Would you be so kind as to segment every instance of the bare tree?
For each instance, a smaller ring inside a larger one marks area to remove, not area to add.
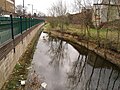
[[[54,2],[51,7],[48,9],[49,14],[49,18],[48,16],[47,20],[50,24],[51,28],[53,28],[57,27],[57,24],[55,16],[56,12],[55,9],[56,11],[55,7]]]
[[[92,28],[94,27],[92,21],[92,12],[93,14],[92,9],[92,2],[89,0],[74,0],[74,7],[77,12],[79,12],[79,14],[77,16],[77,20],[79,23],[81,27],[80,29],[83,35],[83,37],[84,35],[87,40],[88,38],[89,40],[90,35],[90,31],[89,27],[93,27]],[[87,38],[86,37],[87,35]]]
[[[76,11],[80,13],[81,12],[83,7],[87,9],[89,5],[89,8],[92,8],[92,1],[90,0],[74,0],[73,8],[74,10],[72,11]]]
[[[23,6],[21,5],[17,5],[16,7],[16,11],[18,15],[22,15],[23,11]]]
[[[52,19],[55,23],[58,23],[56,24],[60,29],[62,32],[64,30],[64,26],[66,23],[67,18],[66,20],[67,15],[66,17],[67,12],[67,8],[66,3],[65,3],[61,0],[59,1],[58,2],[53,4],[49,10],[50,16],[51,14]],[[54,21],[54,20],[55,20],[56,21]]]
[[[65,17],[67,13],[67,8],[65,2],[64,4],[62,0],[60,1],[57,3],[56,2],[55,9],[56,15],[58,20],[58,24],[61,31],[63,31],[63,30],[65,23],[65,18],[67,17]]]
[[[40,12],[38,13],[38,17],[44,17],[46,15],[44,13]]]
[[[74,0],[73,10],[74,9],[73,11],[78,11],[80,14],[82,6],[82,5],[81,1],[83,0]]]
[[[51,17],[55,17],[56,11],[56,6],[53,2],[52,6],[48,9],[49,14]]]
[[[17,5],[16,7],[16,11],[18,15],[22,15],[23,13],[23,6],[21,5]],[[24,14],[26,14],[27,7],[24,7]]]

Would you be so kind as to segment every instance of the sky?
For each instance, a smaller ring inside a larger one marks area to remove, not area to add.
[[[59,0],[24,0],[25,3],[25,7],[27,7],[27,12],[30,13],[32,12],[32,6],[30,5],[28,6],[28,4],[33,4],[33,7],[34,9],[37,9],[38,12],[40,11],[40,12],[43,12],[44,14],[48,15],[48,10],[51,6],[53,3],[57,3]],[[74,3],[74,0],[63,0],[63,2],[65,2],[68,8],[69,8],[69,10],[68,9],[69,13],[73,13],[74,10],[73,10],[73,3]],[[17,6],[17,5],[20,5],[20,4],[23,5],[23,0],[15,0],[15,4]],[[87,3],[88,1],[93,1],[93,0],[86,0]],[[36,10],[33,11],[33,12],[36,12]],[[85,1],[85,0],[84,1]],[[96,1],[96,0],[95,0]]]
[[[38,10],[37,11],[39,11],[45,13],[47,15],[48,14],[48,10],[51,6],[52,4],[58,2],[58,0],[24,0],[25,4],[25,5],[27,8],[27,12],[30,13],[32,12],[32,6],[27,4],[33,4],[33,8],[36,9]],[[72,12],[71,4],[72,5],[71,3],[75,2],[73,1],[75,0],[63,0],[67,5],[69,7],[69,11]],[[15,4],[16,6],[21,4],[22,6],[23,4],[23,0],[15,0]],[[34,10],[35,13],[36,11],[36,10]]]

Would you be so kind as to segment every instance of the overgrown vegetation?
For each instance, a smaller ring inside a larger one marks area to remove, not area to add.
[[[54,3],[49,10],[50,17],[47,18],[47,19],[50,24],[51,28],[56,28],[62,31],[66,28],[67,28],[68,24],[69,26],[69,21],[68,16],[66,3],[65,5],[62,0],[60,1],[57,2],[59,3]]]
[[[40,29],[39,31],[35,36],[32,41],[28,46],[28,47],[26,51],[20,59],[16,65],[13,71],[13,72],[6,83],[5,84],[1,90],[26,90],[24,88],[26,87],[22,86],[21,87],[20,80],[27,80],[28,76],[28,73],[29,69],[28,69],[31,64],[32,58],[33,60],[33,56],[35,49],[35,47],[39,38],[40,33]]]
[[[119,20],[114,19],[110,19],[111,14],[113,11],[111,13],[110,7],[112,6],[109,6],[111,1],[112,0],[108,0],[108,7],[104,9],[106,9],[107,10],[103,10],[106,17],[102,18],[108,21],[105,22],[107,23],[101,23],[99,13],[100,15],[100,7],[94,8],[96,9],[92,8],[91,3],[89,4],[90,8],[85,7],[88,5],[89,1],[87,2],[88,3],[84,2],[84,6],[81,1],[82,0],[75,0],[75,7],[76,5],[77,9],[79,12],[80,13],[76,14],[71,15],[67,13],[61,14],[56,14],[60,11],[61,12],[63,11],[64,13],[64,9],[62,9],[58,7],[64,7],[67,7],[62,4],[53,4],[53,8],[49,10],[52,12],[51,17],[48,18],[49,25],[47,26],[52,27],[48,29],[51,30],[53,30],[62,31],[62,32],[78,36],[80,41],[82,39],[88,41],[86,42],[91,42],[95,43],[100,47],[104,48],[105,50],[108,49],[118,53],[120,53],[120,28]],[[95,19],[94,23],[93,21],[92,23],[93,15],[93,14],[98,15],[94,17]],[[113,16],[117,17],[119,16],[113,15],[112,14],[112,18],[114,18]],[[118,9],[120,8],[117,8],[118,12],[119,11]],[[58,11],[58,8],[60,9]],[[98,10],[98,11],[94,11],[96,10]],[[65,9],[66,12],[66,8]],[[59,26],[60,24],[60,28]],[[62,0],[61,1],[62,3]]]

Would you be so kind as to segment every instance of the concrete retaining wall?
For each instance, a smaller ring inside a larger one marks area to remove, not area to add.
[[[16,37],[14,41],[12,40],[10,41],[6,44],[0,47],[0,90],[8,78],[11,73],[12,73],[13,69],[18,61],[19,59],[26,50],[28,45],[31,41],[35,35],[40,29],[43,24],[39,25],[37,25],[33,27],[29,30],[25,32],[21,35],[20,35],[17,37]],[[15,49],[15,53],[14,51]]]

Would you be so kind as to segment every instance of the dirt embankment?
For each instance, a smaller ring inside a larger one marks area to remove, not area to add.
[[[83,39],[81,39],[77,36],[67,33],[61,32],[63,33],[53,30],[55,31],[44,31],[50,34],[52,36],[60,38],[64,40],[72,42],[79,45],[83,46],[88,49],[94,52],[107,60],[116,65],[120,68],[120,54],[116,52],[112,51],[111,50],[100,47],[96,44],[90,41],[87,41]]]
[[[42,31],[42,29],[37,31],[39,32],[37,33],[36,34],[29,45],[28,46],[26,51],[19,60],[14,69],[11,75],[8,80],[5,84],[1,90],[26,90],[24,88],[26,87],[21,86],[20,81],[21,80],[27,80],[29,68],[31,64],[33,57],[34,53],[37,43],[37,42]]]

